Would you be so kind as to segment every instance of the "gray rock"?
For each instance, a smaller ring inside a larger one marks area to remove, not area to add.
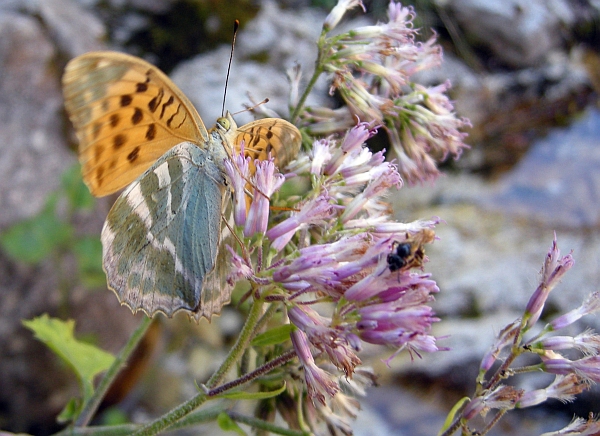
[[[212,127],[215,121],[221,114],[225,81],[230,53],[230,48],[225,45],[216,50],[180,64],[171,74],[172,79],[184,92],[198,110],[206,125]],[[232,112],[244,110],[244,104],[249,103],[248,93],[252,95],[258,102],[268,97],[270,101],[266,107],[286,115],[288,111],[287,107],[289,86],[284,72],[273,67],[253,62],[239,62],[234,60],[227,92],[226,109]],[[252,114],[246,113],[234,117],[240,125],[253,119]]]
[[[68,59],[89,51],[104,49],[106,45],[102,42],[102,38],[106,37],[106,29],[103,23],[92,13],[87,10],[74,0],[44,0],[39,3],[39,13],[43,23],[47,28],[57,47]]]
[[[265,2],[258,16],[238,35],[227,93],[226,109],[236,112],[244,109],[246,104],[251,104],[250,95],[255,102],[270,99],[265,108],[287,118],[290,86],[286,77],[286,70],[296,63],[301,64],[306,75],[313,73],[316,50],[315,41],[320,31],[320,24],[324,18],[323,14],[307,9],[293,12],[280,10],[274,2]],[[223,46],[216,50],[199,56],[191,60],[180,64],[171,74],[173,80],[193,102],[207,126],[212,126],[221,113],[224,85],[230,53],[229,46]],[[319,89],[315,94],[323,97],[313,97],[308,104],[326,105],[328,99],[323,80]],[[249,113],[237,115],[236,119],[240,125],[255,118]],[[261,63],[251,60],[258,57],[264,57],[265,61]]]
[[[561,0],[550,2],[543,0],[515,0],[496,2],[492,2],[484,0],[450,0],[440,3],[456,20],[464,31],[468,39],[489,48],[495,56],[512,67],[523,67],[532,66],[544,59],[549,51],[560,48],[562,42],[560,34],[562,21],[556,13],[568,9]]]
[[[64,127],[62,113],[62,98],[57,71],[53,68],[56,52],[38,21],[31,17],[9,12],[1,12],[0,18],[0,112],[0,184],[3,188],[0,192],[0,228],[4,228],[9,224],[30,216],[41,210],[49,193],[57,187],[62,173],[76,158],[65,148]]]
[[[597,171],[600,166],[600,131],[599,127],[600,113],[597,109],[590,109],[570,127],[563,129],[555,129],[545,138],[534,145],[514,169],[504,176],[498,185],[496,194],[486,202],[495,209],[501,208],[506,213],[536,219],[561,228],[597,228],[600,224],[600,200],[598,196],[600,189],[600,176]]]

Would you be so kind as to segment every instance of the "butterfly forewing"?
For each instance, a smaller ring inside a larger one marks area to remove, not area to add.
[[[67,66],[63,80],[65,105],[80,142],[79,152],[85,182],[95,196],[104,196],[129,185],[117,200],[109,213],[102,232],[103,262],[109,286],[122,302],[134,311],[141,310],[151,316],[158,311],[170,316],[181,309],[191,312],[196,319],[215,315],[230,300],[232,285],[227,279],[230,264],[224,244],[234,247],[236,243],[222,220],[229,218],[231,204],[223,161],[244,143],[247,155],[254,159],[267,159],[270,153],[278,167],[283,167],[298,154],[302,137],[297,128],[286,121],[278,119],[257,120],[238,128],[230,114],[219,122],[219,127],[208,132],[192,104],[164,73],[139,58],[115,52],[92,52],[73,59]]]
[[[66,109],[74,125],[80,142],[79,151],[85,181],[94,195],[101,196],[117,191],[133,181],[164,153],[180,142],[189,141],[201,146],[208,140],[208,133],[201,119],[190,102],[169,78],[154,66],[136,57],[114,52],[92,52],[75,58],[67,65],[63,79],[63,85]]]
[[[150,316],[158,311],[170,316],[181,308],[210,319],[212,314],[220,312],[222,306],[230,300],[231,287],[221,288],[219,279],[213,273],[218,256],[220,241],[223,204],[225,200],[226,184],[222,171],[210,158],[205,150],[187,142],[178,145],[163,156],[122,193],[109,213],[102,232],[103,258],[110,288],[114,290],[122,304],[128,305],[133,311],[142,310]],[[219,274],[224,273],[219,266]]]

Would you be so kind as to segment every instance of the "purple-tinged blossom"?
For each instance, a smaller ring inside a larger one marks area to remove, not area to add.
[[[332,156],[330,151],[331,145],[329,141],[325,139],[313,141],[312,151],[311,149],[310,153],[311,161],[311,166],[310,173],[313,174],[318,175],[322,174],[324,164],[330,161]]]
[[[325,20],[323,26],[323,30],[327,32],[335,28],[346,12],[358,6],[365,10],[364,6],[361,0],[338,0],[338,2],[328,15]]]
[[[313,403],[318,402],[325,405],[326,398],[332,398],[339,390],[339,386],[334,380],[331,374],[320,368],[316,365],[310,350],[310,346],[307,337],[305,333],[299,330],[295,330],[290,334],[293,346],[304,369],[305,379],[309,397]]]
[[[468,134],[459,131],[472,125],[466,118],[457,118],[452,104],[446,95],[450,82],[430,87],[411,82],[411,77],[418,72],[438,66],[442,60],[442,51],[434,36],[425,42],[414,41],[419,29],[413,28],[414,9],[391,2],[388,11],[388,21],[376,25],[361,27],[322,41],[323,69],[332,75],[331,92],[338,91],[351,113],[361,119],[385,126],[393,148],[398,156],[400,173],[410,184],[435,179],[440,175],[436,161],[444,161],[449,155],[458,158],[466,145],[463,141]],[[317,117],[321,128],[327,124],[325,120],[329,117],[331,127],[339,124],[339,115],[331,114]],[[311,108],[310,115],[318,113],[317,109]]]
[[[592,356],[590,357],[585,357],[574,361],[564,358],[556,358],[544,360],[542,364],[545,371],[554,374],[562,375],[575,374],[585,379],[596,383],[600,381],[600,356]]]
[[[233,284],[242,279],[248,278],[254,275],[254,272],[251,265],[248,264],[244,258],[235,252],[231,247],[227,245],[226,247],[230,254],[230,258],[231,266],[229,274],[227,279],[228,283]]]
[[[346,186],[359,185],[364,184],[379,177],[379,174],[386,171],[390,168],[395,172],[396,168],[393,164],[385,163],[385,156],[383,152],[372,153],[367,149],[363,149],[360,154],[357,153],[346,160],[346,164],[341,167],[339,174],[344,178]]]
[[[375,304],[364,307],[358,310],[361,320],[358,324],[359,328],[362,323],[372,321],[380,328],[385,329],[393,329],[398,328],[420,332],[425,332],[429,330],[432,323],[432,319],[439,322],[439,319],[434,317],[433,309],[429,306],[424,305],[411,307],[396,307],[396,305],[388,303],[383,303],[379,304]]]
[[[332,217],[334,210],[334,205],[331,204],[331,198],[326,194],[311,199],[301,207],[299,212],[292,214],[289,218],[268,230],[266,233],[267,238],[273,241],[271,247],[278,252],[284,248],[296,232],[305,226],[312,225],[317,225]]]
[[[569,254],[560,258],[560,251],[557,245],[556,235],[555,234],[552,246],[546,257],[544,264],[541,271],[541,278],[540,283],[530,299],[526,308],[526,313],[529,317],[527,322],[528,326],[533,326],[539,318],[543,310],[546,301],[550,293],[553,289],[560,281],[565,273],[574,265],[573,257]]]
[[[264,233],[267,229],[269,215],[270,199],[271,195],[278,190],[285,181],[285,177],[277,172],[273,159],[261,161],[255,161],[256,171],[253,179],[254,185],[253,200],[250,207],[246,221],[244,231],[244,236],[251,236],[257,233]]]
[[[346,208],[341,217],[342,222],[346,222],[355,217],[362,209],[365,204],[373,199],[373,198],[381,195],[393,186],[399,186],[401,182],[400,176],[392,164],[377,166],[377,171],[371,171],[368,173],[372,177],[371,181],[362,192],[355,197]]]
[[[388,6],[388,17],[391,22],[410,23],[410,27],[412,27],[412,21],[414,20],[415,16],[414,10],[410,7],[405,7],[400,3],[391,2]]]
[[[290,84],[289,107],[296,107],[298,104],[300,93],[300,85],[302,77],[302,71],[300,66],[297,62],[295,65],[287,70],[286,73],[288,80]]]
[[[526,392],[522,395],[517,405],[517,408],[524,408],[538,405],[552,398],[556,399],[564,403],[573,401],[577,395],[588,389],[590,385],[575,374],[570,374],[565,376],[558,375],[550,386],[544,389],[538,389]]]
[[[367,238],[363,235],[355,235],[355,236],[343,238],[338,241],[327,244],[312,245],[304,248],[299,251],[299,256],[287,264],[274,268],[273,277],[274,281],[283,283],[290,282],[294,282],[298,280],[318,280],[320,276],[324,275],[330,278],[339,278],[339,274],[336,270],[340,261],[348,261],[356,259],[367,250],[368,244]]]
[[[355,151],[363,150],[365,141],[374,136],[377,132],[377,128],[373,127],[371,124],[362,122],[351,128],[346,134],[340,146],[333,149],[331,159],[324,169],[323,174],[330,176],[336,174],[341,166],[344,165],[344,167],[348,166],[347,161],[348,155]]]
[[[346,377],[352,377],[354,370],[361,362],[355,353],[343,330],[330,327],[331,320],[321,316],[310,307],[291,307],[287,310],[290,321],[306,334],[311,344],[318,349],[327,353],[331,362],[339,369],[344,371]]]
[[[587,420],[575,417],[571,423],[562,429],[554,432],[548,432],[541,435],[542,436],[597,436],[600,432],[600,423],[597,418],[590,414],[590,416]]]
[[[463,418],[470,420],[479,414],[485,414],[491,409],[509,410],[514,408],[523,394],[523,391],[511,386],[501,385],[491,391],[485,392],[483,395],[475,398],[466,406],[462,413]]]
[[[549,326],[556,331],[572,324],[584,316],[595,313],[600,309],[600,292],[595,292],[586,298],[582,305],[575,309],[570,311],[569,312],[558,317],[549,323]]]
[[[592,330],[588,329],[574,337],[568,336],[556,336],[548,337],[539,341],[536,345],[545,350],[555,350],[575,349],[580,351],[586,355],[596,355],[600,350],[600,335],[594,333]]]
[[[231,181],[234,197],[233,195],[234,209],[234,221],[236,225],[243,226],[246,221],[247,212],[246,207],[246,195],[245,191],[247,182],[249,175],[249,170],[250,158],[244,156],[244,141],[241,142],[239,154],[234,154],[233,159],[225,159],[225,167]]]
[[[356,259],[348,259],[348,261],[338,267],[337,274],[340,279],[345,279],[358,274],[364,270],[374,266],[380,261],[383,248],[389,246],[389,241],[385,240],[380,240],[367,247],[367,250],[362,252],[360,257]],[[360,290],[364,288],[368,288],[371,284],[376,283],[380,280],[379,276],[373,274],[369,274],[347,289],[343,296],[347,299],[357,301],[357,295],[361,295],[365,300],[367,298],[360,294]]]
[[[389,218],[385,221],[372,224],[367,220],[356,219],[348,222],[345,227],[349,228],[372,227],[372,232],[376,234],[397,234],[416,233],[424,229],[432,229],[440,223],[445,222],[438,217],[433,217],[429,220],[418,220],[407,223],[389,221]]]
[[[506,347],[512,346],[513,343],[520,331],[521,321],[516,319],[515,321],[503,328],[498,335],[493,345],[483,358],[480,365],[480,370],[487,372],[498,359],[502,350]]]

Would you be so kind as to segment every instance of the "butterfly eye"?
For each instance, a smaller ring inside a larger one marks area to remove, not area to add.
[[[231,125],[228,119],[224,117],[221,117],[217,119],[217,126],[224,130],[224,131],[228,131],[230,129]]]

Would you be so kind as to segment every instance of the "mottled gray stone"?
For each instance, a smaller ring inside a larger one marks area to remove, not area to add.
[[[562,42],[561,37],[561,19],[553,11],[565,9],[559,6],[560,0],[551,3],[558,3],[554,8],[546,0],[513,0],[492,2],[484,0],[450,0],[442,3],[452,16],[459,24],[467,39],[489,48],[499,59],[514,67],[523,67],[532,66],[539,62],[552,50],[560,48]]]
[[[71,58],[89,51],[104,49],[106,47],[102,40],[106,35],[106,29],[104,25],[98,17],[80,5],[74,0],[44,0],[39,3],[39,13],[44,24],[47,28],[56,45],[63,54]]]
[[[290,86],[286,76],[286,71],[297,63],[302,66],[305,84],[313,70],[316,53],[315,42],[319,35],[324,14],[308,9],[289,11],[279,9],[276,3],[269,1],[263,3],[260,13],[238,34],[227,92],[226,110],[236,112],[244,109],[246,104],[251,104],[250,95],[256,103],[266,98],[270,100],[264,107],[287,119]],[[174,81],[194,103],[207,126],[212,126],[221,112],[224,85],[230,53],[229,46],[222,46],[216,50],[196,57],[189,61],[183,62],[170,74]],[[328,105],[327,84],[322,79],[307,104]],[[236,115],[236,121],[241,124],[255,119],[250,113]],[[258,57],[265,58],[264,63],[251,60]]]
[[[0,186],[4,188],[0,192],[0,228],[41,211],[49,193],[58,186],[61,174],[75,161],[74,155],[68,152],[65,145],[61,90],[57,72],[54,66],[56,51],[36,19],[26,16],[4,11],[0,16],[0,109]]]

